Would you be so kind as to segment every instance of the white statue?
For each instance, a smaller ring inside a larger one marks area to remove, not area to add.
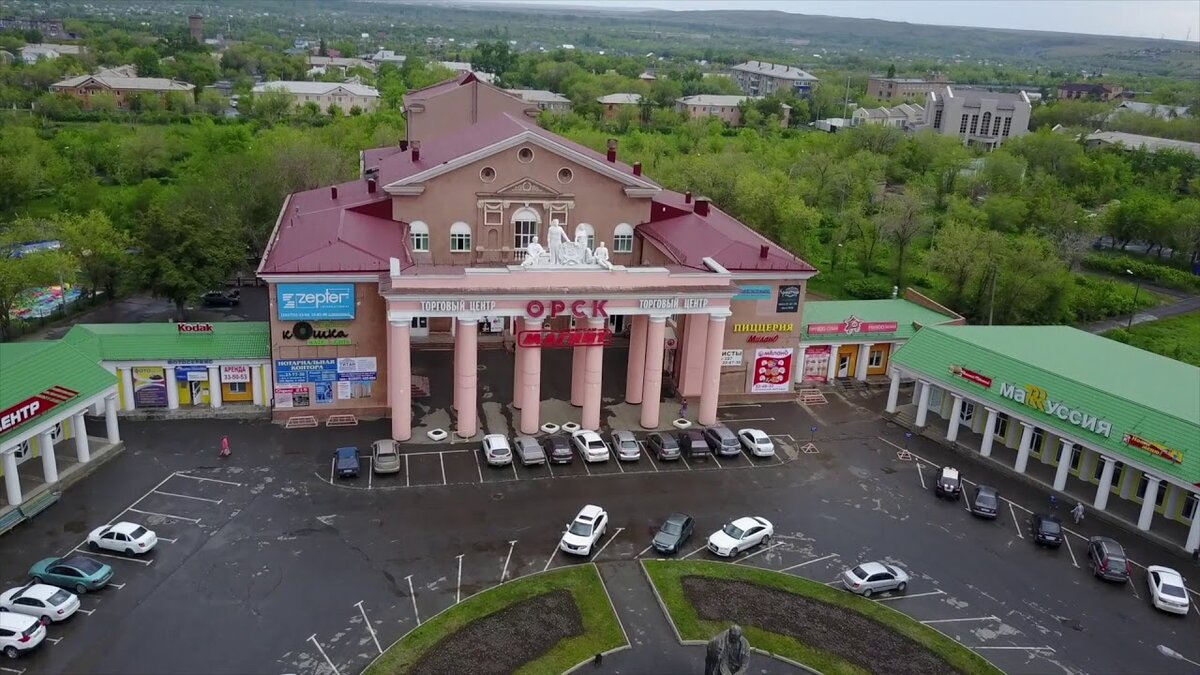
[[[609,252],[604,242],[600,242],[599,246],[592,252],[593,262],[598,265],[606,269],[611,269],[612,266],[609,260]]]
[[[590,237],[586,232],[581,229],[576,230],[574,245],[579,254],[579,262],[584,263],[588,263],[592,262],[592,253],[588,246]]]
[[[567,241],[566,233],[559,223],[557,219],[551,221],[550,227],[547,233],[549,254],[550,254],[550,264],[562,264],[563,260],[562,252],[563,248],[563,244]]]
[[[525,247],[526,256],[520,265],[525,268],[533,267],[541,264],[545,250],[541,245],[535,235]]]

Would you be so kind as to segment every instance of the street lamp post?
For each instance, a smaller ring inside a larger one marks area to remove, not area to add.
[[[1133,319],[1137,309],[1137,301],[1140,288],[1141,278],[1135,277],[1136,279],[1135,293],[1133,299],[1133,306],[1130,313],[1127,325],[1127,331],[1131,329]],[[1132,270],[1126,268],[1126,273],[1131,276],[1135,276]]]

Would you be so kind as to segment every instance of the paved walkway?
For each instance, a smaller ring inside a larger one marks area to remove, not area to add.
[[[1194,296],[1177,302],[1157,307],[1147,311],[1136,313],[1131,324],[1136,325],[1200,311],[1200,296]],[[1129,316],[1083,324],[1077,326],[1082,330],[1095,334],[1099,334],[1118,328],[1125,328],[1129,323]]]

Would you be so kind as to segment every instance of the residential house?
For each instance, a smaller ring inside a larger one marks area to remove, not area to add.
[[[49,89],[52,92],[69,94],[80,100],[85,108],[90,108],[93,96],[103,93],[110,93],[115,97],[117,109],[128,110],[136,96],[155,95],[164,100],[168,94],[177,93],[193,96],[195,85],[166,78],[146,78],[129,75],[134,71],[123,68],[102,70],[92,75],[83,75],[74,77],[52,84]]]
[[[685,114],[691,119],[697,119],[707,117],[716,117],[724,121],[732,127],[738,127],[743,124],[742,105],[748,101],[756,101],[764,98],[739,95],[696,95],[676,99],[676,111]],[[787,127],[790,119],[791,107],[783,103],[780,127]]]
[[[380,49],[372,55],[367,57],[367,60],[373,63],[377,66],[384,63],[390,63],[397,66],[401,66],[406,60],[406,56],[402,54],[397,54],[392,50],[386,50]]]
[[[923,123],[925,111],[922,105],[905,103],[892,108],[881,107],[877,108],[857,108],[852,115],[852,126],[875,125],[883,125],[908,130],[912,130]]]
[[[1062,100],[1084,100],[1111,101],[1121,97],[1124,90],[1121,85],[1100,83],[1062,83],[1057,90],[1057,99]]]
[[[1121,132],[1097,132],[1085,136],[1085,145],[1090,148],[1105,146],[1121,146],[1128,150],[1140,149],[1150,152],[1157,152],[1165,150],[1190,153],[1200,159],[1200,143],[1154,137]]]
[[[517,89],[508,89],[507,92],[516,96],[528,103],[535,104],[541,110],[566,113],[571,111],[572,105],[570,100],[562,95],[545,90]]]
[[[886,77],[872,77],[868,79],[867,96],[882,101],[909,101],[924,100],[927,94],[953,83],[939,73],[932,73],[928,79],[921,79]]]
[[[256,85],[251,92],[256,95],[276,91],[288,94],[293,100],[294,105],[299,106],[309,103],[315,103],[322,111],[326,111],[331,107],[338,107],[346,114],[356,107],[365,112],[372,111],[377,108],[380,100],[380,94],[375,88],[355,83],[341,83],[294,81],[272,81]]]
[[[308,63],[310,67],[309,74],[312,75],[316,74],[323,75],[328,73],[331,69],[343,75],[349,70],[358,67],[374,72],[376,68],[374,64],[366,60],[358,58],[348,58],[328,56],[308,56]]]
[[[1169,120],[1191,116],[1189,106],[1175,106],[1156,104],[1134,101],[1122,101],[1109,116],[1109,120],[1124,112],[1131,112],[1164,120]]]
[[[497,76],[495,74],[478,71],[473,70],[471,64],[466,62],[450,61],[439,61],[437,64],[452,71],[459,74],[474,73],[478,79],[490,84],[495,82]]]
[[[596,100],[603,106],[603,115],[605,119],[611,119],[616,117],[622,108],[640,105],[642,98],[640,94],[634,93],[616,93],[600,97]]]
[[[1024,91],[1015,93],[999,92],[947,86],[938,91],[928,93],[921,128],[930,129],[945,135],[951,135],[961,138],[964,144],[993,149],[1002,144],[1006,138],[1027,134],[1031,111],[1031,103]]]
[[[416,142],[437,137],[443,137],[455,130],[469,126],[480,121],[480,115],[488,112],[508,114],[523,119],[536,120],[540,112],[538,106],[482,80],[474,73],[468,72],[457,78],[407,93],[403,98],[408,142]],[[437,110],[436,115],[426,111],[431,107]]]
[[[799,96],[806,96],[818,84],[818,78],[801,69],[786,65],[757,61],[749,61],[735,66],[731,69],[731,75],[742,91],[751,96],[767,96],[780,91],[790,91]]]
[[[31,43],[23,46],[20,50],[21,57],[26,64],[32,64],[44,59],[56,59],[62,56],[80,56],[86,53],[86,47],[79,45],[73,45],[42,43]]]

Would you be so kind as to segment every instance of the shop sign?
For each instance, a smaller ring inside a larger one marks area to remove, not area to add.
[[[1181,451],[1165,446],[1159,443],[1147,440],[1135,435],[1129,434],[1123,435],[1123,442],[1131,447],[1145,451],[1152,455],[1166,460],[1176,464],[1182,464],[1184,457]]]
[[[527,303],[526,314],[532,318],[564,316],[569,310],[570,316],[581,319],[590,317],[595,318],[607,318],[606,305],[609,300],[574,300],[569,302],[561,300],[552,300],[548,302],[534,300]]]
[[[732,298],[734,301],[745,300],[770,300],[774,290],[772,286],[754,285],[739,286],[739,293]]]
[[[831,324],[810,324],[806,326],[807,335],[816,335],[839,334],[850,335],[868,333],[883,333],[896,332],[898,328],[898,322],[865,322],[855,316],[851,316],[841,323]]]
[[[747,343],[775,343],[779,341],[781,337],[779,334],[765,335],[752,334],[747,337]]]
[[[828,378],[828,368],[832,350],[831,345],[811,346],[805,348],[802,381],[805,382],[825,382]]]
[[[355,318],[355,286],[351,284],[277,284],[278,304],[278,320],[351,320]]]
[[[795,313],[799,311],[800,299],[802,293],[800,285],[783,285],[779,287],[776,308],[776,313]]]
[[[182,365],[175,367],[175,379],[180,382],[205,381],[209,379],[207,366],[201,365]]]
[[[78,396],[78,392],[59,386],[54,386],[39,394],[25,400],[0,412],[0,435],[5,434],[26,423],[44,414],[58,405]]]
[[[278,408],[308,407],[310,404],[310,396],[306,385],[301,386],[289,385],[279,385],[274,387],[274,405]]]
[[[133,384],[133,396],[135,408],[156,408],[167,407],[167,385],[164,367],[153,367],[139,366],[130,368]]]
[[[708,306],[709,300],[705,298],[689,298],[669,297],[667,298],[648,298],[639,300],[639,308],[645,310],[697,309],[701,309]]]
[[[470,300],[432,300],[420,302],[422,312],[433,314],[448,313],[483,312],[487,312],[495,309],[496,301]]]
[[[251,368],[249,365],[234,365],[230,366],[221,366],[221,383],[246,383],[250,382]]]
[[[951,365],[950,370],[951,374],[962,378],[968,381],[986,388],[990,388],[993,382],[992,378],[980,374],[958,365]]]
[[[338,381],[373,381],[377,379],[377,357],[344,357],[337,359],[336,370]]]
[[[1000,383],[1000,395],[1004,397],[1040,411],[1049,416],[1056,417],[1078,427],[1090,431],[1106,438],[1110,437],[1112,424],[1095,416],[1067,406],[1062,402],[1051,399],[1045,389],[1032,385],[1026,385],[1022,387],[1007,383]]]
[[[522,331],[518,333],[518,343],[520,347],[541,348],[565,348],[591,346],[605,346],[611,343],[613,335],[608,329],[596,329]]]
[[[794,327],[794,323],[742,323],[738,324],[734,324],[733,333],[789,333],[793,331]]]
[[[211,334],[215,331],[212,323],[177,323],[177,333],[204,334]]]
[[[756,349],[753,378],[750,393],[786,392],[790,390],[791,380],[791,367],[793,356],[793,349]]]
[[[213,360],[211,359],[173,359],[167,361],[167,364],[175,366],[186,364],[212,364]]]
[[[721,363],[722,367],[737,367],[742,365],[743,361],[743,350],[722,350]]]
[[[283,384],[302,384],[325,381],[332,382],[337,380],[337,358],[319,358],[317,359],[297,359],[279,360],[275,361],[276,373],[276,382]]]
[[[284,340],[294,339],[304,341],[307,346],[348,346],[352,344],[348,334],[342,327],[325,324],[318,324],[314,326],[308,322],[296,322],[290,330],[283,330],[281,334]]]

